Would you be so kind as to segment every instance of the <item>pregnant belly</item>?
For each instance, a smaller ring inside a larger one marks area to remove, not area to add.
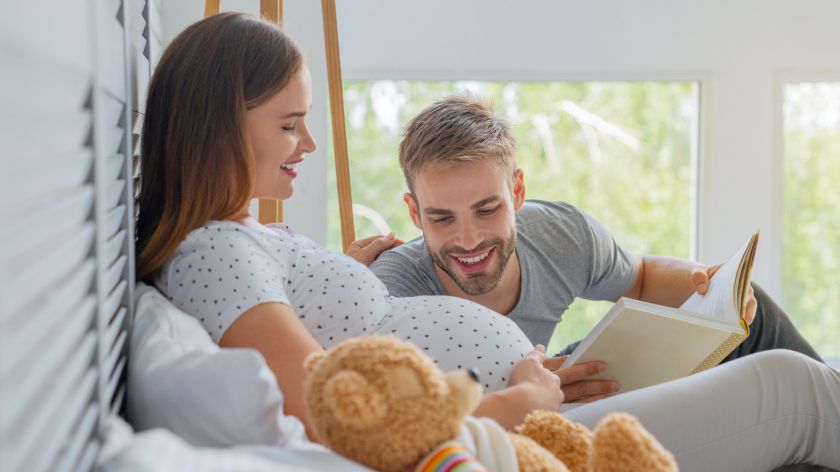
[[[393,298],[391,311],[376,330],[380,334],[390,334],[413,343],[434,360],[437,366],[444,372],[473,367],[479,370],[481,383],[486,391],[494,391],[507,387],[513,366],[532,350],[533,346],[521,330],[511,320],[480,305],[459,298],[436,296],[425,297]]]

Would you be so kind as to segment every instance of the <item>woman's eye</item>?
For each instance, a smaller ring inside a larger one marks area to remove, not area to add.
[[[289,125],[291,126],[282,126],[282,129],[286,131],[293,131],[295,130],[295,126],[293,125]]]

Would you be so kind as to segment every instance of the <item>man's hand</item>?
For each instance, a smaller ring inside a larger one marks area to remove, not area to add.
[[[592,402],[606,397],[619,391],[621,387],[617,381],[607,380],[583,380],[587,377],[603,372],[608,367],[604,361],[596,361],[580,363],[563,369],[561,366],[569,356],[546,358],[542,365],[561,379],[561,385],[566,403],[581,403]]]
[[[718,264],[710,267],[699,265],[691,271],[691,279],[697,292],[701,295],[705,295],[708,290],[711,277],[715,274],[722,264]],[[749,286],[745,302],[744,313],[744,319],[748,325],[751,325],[756,315],[757,309],[757,303],[752,286]]]
[[[394,233],[392,232],[387,235],[376,235],[355,241],[351,243],[346,252],[347,255],[355,259],[359,262],[367,266],[373,263],[382,252],[402,244],[402,241],[396,238]]]

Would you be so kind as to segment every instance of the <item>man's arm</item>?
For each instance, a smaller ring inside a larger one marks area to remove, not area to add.
[[[690,296],[701,288],[697,285],[694,273],[698,271],[706,271],[706,267],[694,262],[673,257],[645,255],[636,258],[636,277],[632,286],[623,296],[639,300],[677,308]]]
[[[637,259],[637,275],[632,288],[623,295],[627,297],[671,307],[678,307],[695,292],[703,295],[708,291],[710,279],[721,265],[709,266],[673,257],[647,255]],[[752,323],[757,312],[757,301],[755,297],[753,288],[749,286],[743,313],[744,319],[748,325]]]

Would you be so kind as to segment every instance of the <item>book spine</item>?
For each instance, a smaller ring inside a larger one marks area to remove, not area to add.
[[[704,371],[717,365],[739,345],[747,337],[743,334],[739,333],[733,333],[716,349],[693,370],[689,375]]]

